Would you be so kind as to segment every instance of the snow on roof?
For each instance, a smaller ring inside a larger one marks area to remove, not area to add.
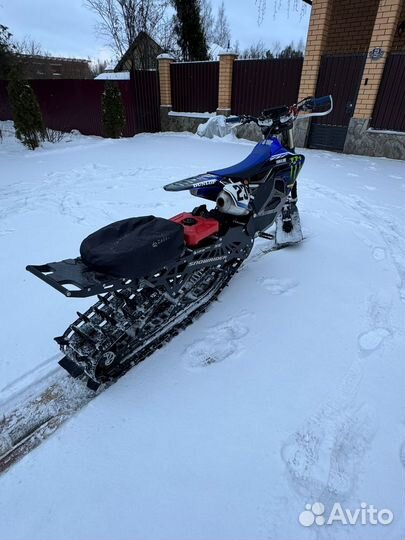
[[[110,72],[110,71],[114,71],[116,64],[115,62],[112,62],[110,63],[105,67],[105,71]]]
[[[209,46],[209,53],[210,57],[216,60],[219,55],[225,53],[226,51],[226,49],[225,49],[218,44],[216,43],[210,43]]]
[[[124,71],[120,72],[114,72],[110,73],[104,72],[95,77],[96,80],[129,80],[130,78],[130,72],[128,71]]]

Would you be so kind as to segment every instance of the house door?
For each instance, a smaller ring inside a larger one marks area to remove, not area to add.
[[[312,119],[308,143],[309,148],[343,151],[345,141],[349,123],[354,111],[366,58],[366,54],[357,54],[353,55],[324,55],[321,60],[316,92],[317,97],[332,94],[334,105],[332,113],[323,117],[316,117]]]

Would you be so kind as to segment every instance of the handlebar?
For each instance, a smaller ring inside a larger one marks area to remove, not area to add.
[[[231,116],[225,119],[226,123],[241,123],[256,122],[259,126],[269,128],[273,125],[278,127],[289,124],[291,125],[298,117],[298,112],[303,112],[312,111],[298,118],[312,116],[321,116],[329,114],[333,108],[333,100],[331,95],[316,98],[314,97],[307,97],[296,104],[289,107],[284,106],[266,109],[262,113],[259,117],[255,117],[249,115]],[[329,109],[321,112],[313,112],[313,109],[323,107],[329,105]]]
[[[312,101],[312,108],[320,107],[322,106],[329,105],[331,101],[331,96],[329,95],[327,96],[325,96],[317,98],[313,98]]]

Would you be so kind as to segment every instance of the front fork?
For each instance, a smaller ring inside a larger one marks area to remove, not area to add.
[[[294,138],[293,134],[293,130],[292,128],[282,133],[282,143],[284,147],[293,152],[295,152]],[[291,189],[290,196],[291,202],[297,203],[297,182],[295,181]]]

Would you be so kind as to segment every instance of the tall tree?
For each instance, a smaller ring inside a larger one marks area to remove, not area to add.
[[[230,45],[231,35],[228,20],[226,15],[224,2],[223,0],[219,7],[214,32],[214,42],[224,48],[228,48]]]
[[[166,24],[166,11],[169,4],[169,0],[84,0],[84,4],[98,16],[99,21],[96,27],[96,32],[107,40],[107,44],[111,47],[117,58],[121,58],[132,43],[139,32],[144,31],[159,42],[159,33],[162,32],[163,25]]]
[[[208,44],[216,43],[214,35],[215,19],[213,14],[212,5],[210,0],[200,0],[200,10],[202,23],[206,39]]]
[[[298,48],[296,48],[293,41],[291,43],[282,50],[281,50],[277,56],[279,58],[299,58],[303,57],[303,51]]]
[[[27,35],[21,40],[13,40],[13,44],[16,52],[20,54],[24,54],[36,56],[44,56],[48,57],[52,55],[50,52],[44,49],[40,43],[31,37]]]
[[[12,35],[6,26],[0,24],[0,79],[7,78],[11,67],[13,62],[13,57],[14,49],[13,45],[11,41]]]
[[[240,56],[243,59],[263,59],[267,57],[267,52],[263,41],[260,39],[257,43],[250,45],[250,47],[244,49]]]
[[[189,61],[208,60],[208,49],[201,18],[200,7],[199,0],[172,0],[176,13],[174,29],[177,36],[177,42],[182,53],[183,60]]]

